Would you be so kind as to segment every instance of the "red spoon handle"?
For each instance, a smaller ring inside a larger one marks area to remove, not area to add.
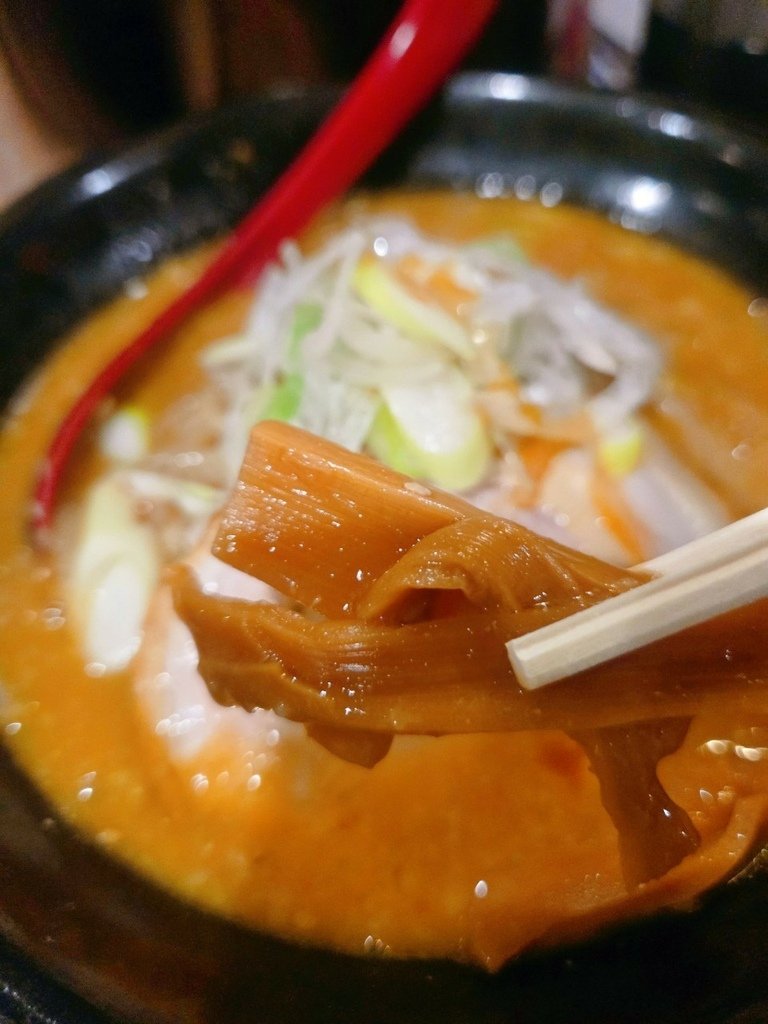
[[[317,211],[348,188],[355,181],[424,104],[472,44],[494,8],[497,0],[409,0],[346,96],[307,145],[302,154],[270,190],[263,201],[239,226],[231,243],[252,270],[259,270],[283,239],[294,235]]]
[[[225,285],[243,277],[253,278],[274,254],[280,242],[296,234],[318,210],[349,187],[424,104],[474,42],[496,5],[498,0],[407,0],[391,27],[350,89],[294,162],[240,224],[215,260],[192,286],[169,305],[160,316],[104,367],[66,414],[45,456],[35,491],[31,517],[34,536],[39,540],[51,524],[58,485],[75,444],[101,400],[109,394],[127,371],[154,345],[169,335],[191,313]]]

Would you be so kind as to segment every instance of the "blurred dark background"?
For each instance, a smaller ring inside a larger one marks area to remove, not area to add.
[[[84,132],[98,142],[111,135],[142,132],[177,118],[188,110],[212,107],[243,94],[293,83],[349,80],[362,65],[401,5],[393,0],[107,0],[0,0],[0,44],[28,98],[61,134],[82,136]],[[546,4],[541,0],[502,2],[492,25],[468,62],[469,66],[503,67],[541,73],[546,67],[545,40]]]
[[[0,200],[2,196],[3,148],[8,155],[23,127],[2,121],[2,75],[41,139],[39,148],[58,152],[58,163],[165,125],[191,111],[209,109],[243,95],[286,85],[349,80],[361,66],[400,6],[398,0],[0,0]],[[603,87],[644,89],[703,105],[764,135],[768,127],[768,0],[501,0],[498,13],[464,66],[568,77]]]

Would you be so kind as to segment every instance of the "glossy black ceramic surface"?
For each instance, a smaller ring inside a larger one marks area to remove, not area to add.
[[[60,823],[0,748],[0,1023],[102,1024],[106,1021],[185,1024],[549,1024],[560,1022],[744,1024],[768,1021],[768,876],[759,869],[710,896],[692,913],[669,915],[616,930],[587,945],[524,958],[494,977],[450,963],[363,960],[287,945],[184,906],[106,858]],[[657,102],[576,92],[514,75],[460,77],[374,170],[368,184],[449,185],[491,195],[508,192],[548,203],[568,201],[602,211],[631,229],[656,232],[722,264],[762,295],[768,294],[768,151],[757,142]],[[0,220],[0,386],[6,399],[61,332],[155,262],[231,225],[288,160],[334,98],[330,93],[263,99],[182,127],[119,158],[71,172],[43,187]]]

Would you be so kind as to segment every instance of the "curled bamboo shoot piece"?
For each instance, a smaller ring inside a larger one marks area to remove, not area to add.
[[[174,567],[170,576],[177,612],[190,628],[199,652],[199,669],[214,698],[223,704],[268,708],[307,725],[310,733],[340,755],[369,766],[385,754],[393,734],[431,735],[558,728],[580,737],[601,783],[607,809],[620,830],[627,878],[635,882],[663,873],[697,845],[695,830],[655,780],[656,762],[681,740],[687,720],[710,695],[728,691],[756,710],[768,711],[768,654],[752,640],[766,609],[752,606],[540,691],[526,691],[516,682],[504,642],[638,585],[642,577],[563,547],[511,522],[484,513],[460,499],[414,482],[368,459],[283,424],[264,423],[255,428],[235,493],[223,515],[213,551],[228,563],[267,582],[285,597],[283,604],[247,602],[204,593],[189,567]]]

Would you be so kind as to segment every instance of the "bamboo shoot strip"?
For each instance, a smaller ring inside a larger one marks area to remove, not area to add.
[[[262,422],[253,430],[238,484],[225,511],[212,551],[221,560],[260,579],[287,596],[328,616],[349,616],[357,598],[419,540],[443,526],[479,512],[475,507],[452,495],[423,486],[363,455],[355,454],[297,428],[277,422]]]
[[[716,692],[738,692],[738,700],[764,709],[768,704],[766,687],[740,685],[740,680],[766,680],[765,652],[754,638],[762,633],[763,609],[748,608],[726,621],[718,620],[562,685],[533,694],[520,689],[508,660],[504,642],[640,583],[639,577],[541,538],[510,522],[493,518],[456,498],[413,482],[368,459],[289,426],[264,422],[253,431],[241,482],[225,512],[216,547],[222,558],[322,614],[304,616],[276,606],[245,606],[201,594],[192,577],[178,572],[173,586],[177,609],[197,639],[203,676],[220,700],[248,707],[280,707],[281,712],[318,725],[376,732],[480,732],[532,727],[595,728],[643,719],[689,715]]]
[[[520,684],[527,689],[535,689],[585,670],[755,601],[768,595],[768,510],[763,510],[640,567],[663,574],[635,589],[507,643],[507,652]]]

